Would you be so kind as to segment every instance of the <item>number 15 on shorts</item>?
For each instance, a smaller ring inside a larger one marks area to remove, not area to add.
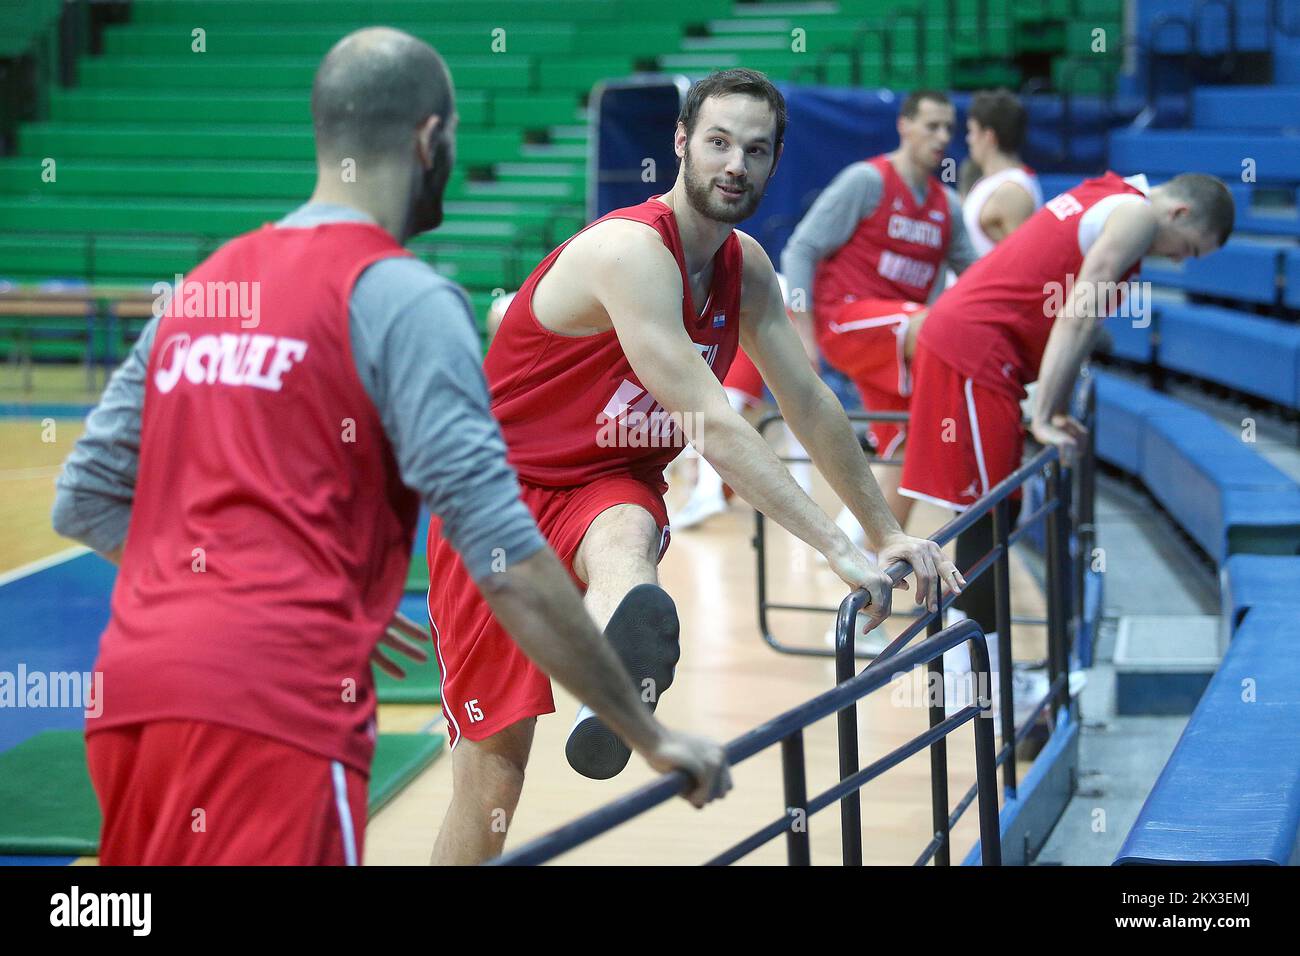
[[[475,723],[484,719],[484,715],[479,705],[477,698],[468,701],[464,704],[470,723]]]

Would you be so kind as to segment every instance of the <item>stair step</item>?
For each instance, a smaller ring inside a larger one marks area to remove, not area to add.
[[[1122,715],[1162,715],[1191,714],[1219,664],[1224,648],[1222,621],[1215,615],[1130,615],[1121,618],[1113,660],[1116,674],[1116,710]]]

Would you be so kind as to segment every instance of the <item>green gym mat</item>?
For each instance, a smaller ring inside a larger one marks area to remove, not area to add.
[[[415,733],[383,734],[379,736],[371,774],[368,803],[369,816],[373,816],[436,758],[446,744],[446,736]]]
[[[101,818],[96,798],[87,772],[83,732],[79,731],[46,731],[0,754],[0,855],[94,856],[97,852]],[[368,811],[372,817],[440,753],[446,742],[444,735],[410,734],[380,734],[370,780]]]
[[[429,588],[429,572],[426,555],[422,552],[412,556],[405,587],[405,593],[427,592]]]
[[[385,648],[386,655],[405,671],[406,676],[402,679],[393,678],[372,665],[376,687],[377,699],[379,703],[436,704],[441,703],[440,690],[440,676],[434,651],[431,644],[422,645],[430,654],[429,660],[421,665]]]

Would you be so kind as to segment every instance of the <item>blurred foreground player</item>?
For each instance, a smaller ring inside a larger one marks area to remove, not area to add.
[[[121,565],[96,667],[103,675],[102,717],[87,722],[87,762],[103,813],[101,861],[107,864],[356,864],[362,859],[369,774],[376,738],[372,656],[388,625],[418,635],[394,615],[404,584],[419,500],[426,501],[493,610],[530,656],[608,718],[657,769],[684,768],[698,783],[692,801],[701,803],[730,786],[721,750],[711,743],[668,733],[642,707],[623,668],[584,613],[578,595],[523,506],[489,403],[464,294],[404,251],[400,243],[442,222],[442,196],[452,168],[456,120],[450,76],[433,48],[399,31],[372,28],[347,36],[325,56],[312,91],[319,180],[311,200],[280,222],[232,240],[195,269],[114,376],[60,477],[53,523]],[[212,289],[245,289],[261,307],[247,315],[212,309]]]
[[[761,73],[730,69],[701,80],[688,94],[674,135],[679,174],[669,193],[608,214],[548,255],[518,291],[488,352],[485,369],[509,454],[540,528],[586,594],[586,608],[631,669],[645,703],[653,708],[669,685],[679,653],[677,612],[657,583],[657,563],[669,541],[662,472],[688,438],[738,494],[826,556],[831,567],[851,588],[868,587],[877,619],[888,614],[890,581],[801,490],[767,444],[730,406],[720,384],[740,343],[754,360],[796,433],[830,483],[868,529],[882,562],[907,561],[916,571],[918,600],[935,605],[940,579],[957,588],[961,580],[933,542],[905,536],[882,499],[841,405],[815,374],[785,310],[774,270],[757,242],[731,228],[755,210],[779,157],[785,125],[784,99]],[[490,824],[496,808],[517,806],[537,717],[555,710],[548,678],[507,640],[434,521],[429,538],[430,577],[449,585],[430,596],[431,619],[440,637],[444,708],[453,738],[454,794],[434,853],[437,861],[474,862],[499,851],[506,834]],[[578,772],[600,780],[619,773],[627,761],[628,749],[599,718],[583,710],[571,731],[565,755]]]
[[[1233,201],[1222,181],[1206,175],[1184,174],[1152,189],[1141,175],[1125,180],[1113,172],[1087,180],[1051,200],[976,264],[934,303],[918,337],[910,429],[900,493],[962,512],[1020,466],[1024,442],[1020,404],[1027,384],[1037,380],[1030,431],[1037,441],[1058,446],[1068,464],[1084,431],[1067,413],[1074,384],[1107,309],[1122,301],[1144,255],[1155,254],[1177,261],[1207,255],[1225,243],[1235,223]],[[984,575],[956,603],[988,633],[996,632],[992,576]],[[992,520],[988,515],[957,538],[957,564],[968,568],[993,548]],[[1146,303],[1129,301],[1129,308],[1140,311]],[[1012,500],[1012,525],[1020,502]]]

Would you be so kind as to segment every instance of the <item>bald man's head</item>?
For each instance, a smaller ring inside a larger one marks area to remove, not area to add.
[[[312,111],[318,155],[328,159],[349,158],[380,160],[410,148],[416,128],[432,114],[441,117],[440,129],[446,129],[455,106],[449,73],[439,54],[428,44],[404,32],[390,28],[378,27],[359,30],[346,36],[329,51],[315,75],[312,94]]]

